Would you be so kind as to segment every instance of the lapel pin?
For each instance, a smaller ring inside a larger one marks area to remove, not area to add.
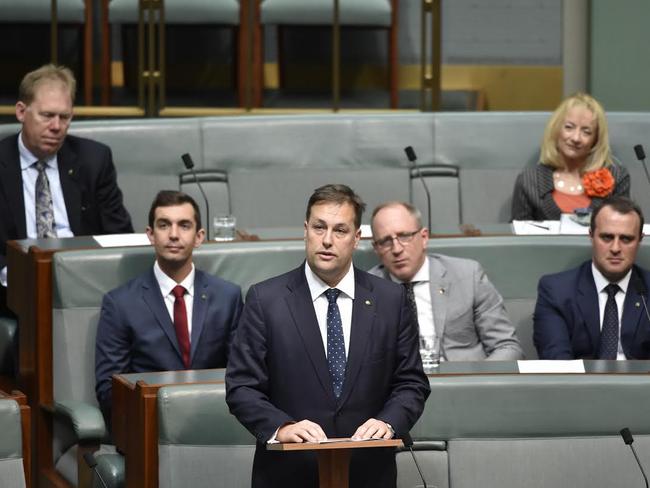
[[[74,170],[73,169],[69,169],[68,171],[68,175],[72,176],[74,174]]]
[[[208,299],[207,298],[207,296],[204,292],[202,295],[201,293],[201,298],[204,300]]]
[[[372,304],[370,300],[365,300],[365,305],[370,306]]]
[[[636,302],[635,305],[636,307],[640,307],[640,303],[638,302]]]
[[[441,288],[438,290],[439,294],[443,294],[445,293],[445,289],[443,288]]]

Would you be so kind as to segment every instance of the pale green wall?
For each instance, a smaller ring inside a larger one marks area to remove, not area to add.
[[[590,92],[610,111],[650,111],[650,0],[592,0],[591,7]]]

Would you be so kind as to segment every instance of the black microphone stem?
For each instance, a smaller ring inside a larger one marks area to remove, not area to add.
[[[630,443],[630,448],[631,448],[637,463],[638,464],[644,479],[645,484],[646,488],[650,488],[648,483],[648,479],[635,449],[633,445],[631,444]]]
[[[186,168],[193,174],[195,183],[196,183],[203,197],[206,207],[206,233],[208,242],[211,238],[210,229],[211,229],[210,214],[209,204],[208,199],[206,195],[198,178],[197,174],[194,169],[194,165],[193,161],[191,157],[187,152],[181,156],[181,158]]]
[[[411,170],[417,170],[417,175],[421,182],[424,189],[427,201],[428,231],[431,232],[431,198],[429,190],[423,177],[420,169],[417,164],[417,157],[414,150],[412,146],[407,146],[404,150],[406,154],[408,159],[412,164]]]
[[[97,462],[95,457],[92,452],[87,452],[83,454],[83,458],[86,463],[91,470],[97,475],[100,481],[104,488],[109,488],[97,468]]]
[[[630,446],[642,475],[643,476],[646,488],[650,488],[648,484],[648,479],[642,464],[639,458],[633,445],[634,440],[633,436],[627,427],[620,430],[620,434],[625,444]]]
[[[640,144],[635,146],[634,147],[635,154],[637,158],[640,162],[641,162],[643,167],[649,184],[650,184],[650,174],[648,171],[645,160],[646,159],[645,152],[643,147],[644,146]]]

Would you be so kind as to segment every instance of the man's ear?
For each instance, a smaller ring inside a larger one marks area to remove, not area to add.
[[[20,101],[16,103],[15,110],[16,117],[18,121],[22,123],[24,121],[25,113],[27,106],[22,102]]]

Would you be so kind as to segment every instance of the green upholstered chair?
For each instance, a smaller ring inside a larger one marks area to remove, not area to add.
[[[92,12],[92,0],[57,0],[57,20],[59,25],[66,26],[77,26],[80,32],[79,52],[83,52],[84,96],[86,104],[91,104],[92,90],[92,41],[93,31],[91,18]],[[47,0],[3,0],[0,4],[0,29],[3,24],[45,24],[47,28],[52,21],[51,8],[51,2]]]
[[[650,383],[648,375],[595,374],[581,375],[484,374],[469,376],[430,376],[431,393],[424,412],[411,433],[414,439],[444,441],[447,445],[449,487],[454,488],[468,488],[472,487],[499,488],[566,486],[576,487],[643,486],[643,481],[633,458],[618,433],[621,428],[629,427],[634,434],[641,461],[647,466],[650,461],[650,398],[647,393]],[[427,478],[428,483],[438,484],[437,478]]]
[[[164,0],[164,15],[165,25],[230,28],[233,32],[233,58],[235,66],[234,71],[237,82],[238,103],[243,106],[245,95],[245,60],[247,48],[248,24],[246,17],[246,11],[247,0]],[[130,25],[137,24],[139,15],[138,2],[133,0],[101,0],[108,3],[108,25]],[[110,62],[106,54],[110,51],[106,50],[102,60],[104,72],[108,72],[108,66]],[[162,56],[165,56],[165,52],[161,51]]]
[[[178,385],[163,387],[158,391],[159,488],[169,488],[188,486],[195,488],[244,488],[250,486],[255,439],[229,412],[225,399],[225,383],[215,384]]]
[[[279,29],[278,40],[282,38],[282,28],[293,26],[329,26],[333,25],[334,0],[262,0],[259,4],[259,14],[254,17],[259,20],[259,25],[254,26],[255,31],[254,60],[257,64],[253,70],[255,74],[254,87],[254,99],[258,104],[262,103],[264,53],[261,28],[271,25],[277,25]],[[341,27],[373,28],[386,30],[388,34],[388,64],[390,100],[390,108],[398,108],[398,48],[397,44],[398,16],[398,0],[339,0],[339,23]],[[280,66],[280,82],[282,82],[282,42],[279,42],[278,59]]]
[[[22,439],[21,417],[20,406],[16,400],[0,396],[0,485],[4,488],[27,488],[23,459],[23,443],[29,444],[29,439]]]

